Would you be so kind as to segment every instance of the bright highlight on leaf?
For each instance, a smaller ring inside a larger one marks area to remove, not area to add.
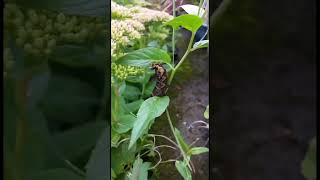
[[[201,48],[205,48],[209,46],[209,40],[204,40],[197,42],[194,44],[192,49],[190,50],[193,51]]]
[[[172,26],[173,28],[178,29],[180,27],[182,27],[194,33],[196,33],[198,29],[202,26],[203,22],[203,21],[200,17],[196,15],[186,14],[187,15],[182,15],[174,18],[166,23],[164,24]]]

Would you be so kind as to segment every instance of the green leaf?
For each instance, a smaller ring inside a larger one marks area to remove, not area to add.
[[[195,148],[191,148],[188,153],[190,155],[198,155],[204,153],[209,152],[209,149],[205,147],[193,147]]]
[[[69,159],[73,159],[83,154],[89,150],[95,145],[96,141],[103,131],[107,125],[107,122],[103,121],[97,121],[95,122],[87,123],[87,124],[77,127],[73,128],[70,130],[64,131],[64,132],[53,135],[53,138],[59,147]]]
[[[134,124],[131,136],[129,147],[130,148],[135,144],[137,140],[141,137],[148,127],[152,120],[161,115],[166,109],[169,104],[169,98],[168,96],[160,97],[155,96],[149,98],[143,102],[137,114],[137,119],[135,123]]]
[[[128,103],[125,105],[126,107],[127,112],[130,113],[134,113],[139,110],[140,107],[143,102],[143,100],[141,99],[138,100],[130,103]]]
[[[56,47],[52,54],[54,54],[48,59],[71,67],[88,67],[105,68],[106,66],[106,57],[108,56],[106,51],[104,47],[92,44],[84,45],[76,45],[66,44],[68,45],[63,45]]]
[[[116,175],[119,175],[124,172],[124,170],[125,166],[130,164],[132,165],[135,160],[135,155],[136,151],[135,146],[128,150],[128,141],[124,141],[126,142],[121,143],[118,148],[112,148],[111,153],[111,165]]]
[[[116,59],[115,63],[126,65],[136,66],[143,67],[150,67],[150,64],[155,63],[163,63],[170,64],[171,60],[170,56],[164,51],[160,49],[156,48],[143,48],[145,49],[140,49],[129,53],[121,57],[117,60]]]
[[[42,108],[48,120],[54,121],[55,123],[64,122],[62,123],[69,122],[67,123],[83,122],[89,119],[92,119],[92,108],[96,107],[96,106],[101,104],[101,97],[96,90],[91,84],[87,82],[74,77],[58,74],[60,75],[54,75],[50,78],[49,83],[48,89],[42,101]]]
[[[135,100],[139,99],[140,93],[141,95],[141,91],[140,89],[136,87],[131,85],[127,85],[124,92],[123,93],[123,97],[126,99],[131,101],[135,101]]]
[[[112,129],[111,130],[111,146],[113,147],[117,147],[119,141],[121,137],[121,135]]]
[[[188,150],[189,152],[189,147],[185,141],[179,130],[175,128],[175,133],[174,131],[176,138],[177,136],[179,146],[181,147],[185,154],[187,154]]]
[[[202,26],[203,22],[203,21],[199,16],[188,14],[184,15],[183,15],[176,17],[173,19],[165,23],[167,25],[169,25],[176,29],[177,29],[181,26],[186,29],[194,33],[196,33],[198,29]]]
[[[39,173],[32,176],[33,177],[28,178],[28,180],[59,180],[84,180],[84,178],[83,178],[77,174],[70,170],[65,168],[57,168],[55,169],[51,169],[39,172]]]
[[[139,156],[135,161],[133,165],[132,175],[130,176],[130,180],[148,180],[148,170],[150,166],[150,163],[149,162],[143,163],[143,161]]]
[[[190,50],[193,51],[201,48],[205,48],[208,47],[209,43],[209,40],[202,40],[198,42],[197,42],[194,44],[192,49]]]
[[[86,166],[86,180],[94,180],[109,179],[110,175],[110,171],[111,167],[109,166],[110,164],[110,153],[111,148],[110,145],[110,130],[109,126],[108,126],[103,133],[99,139],[94,149],[91,154],[90,158]]]
[[[144,93],[145,98],[146,97],[150,97],[151,96],[154,89],[156,85],[156,81],[151,81],[146,85]]]
[[[187,166],[184,162],[178,161],[176,161],[175,164],[176,168],[180,174],[184,179],[185,180],[191,180],[192,178],[191,173]]]
[[[204,117],[207,119],[209,119],[209,104],[206,108],[205,112],[204,113]]]
[[[305,177],[308,180],[316,180],[317,178],[317,163],[316,152],[317,154],[316,145],[316,136],[315,139],[314,137],[310,143],[309,148],[304,160],[303,159],[302,166],[302,173]]]
[[[118,133],[120,134],[128,132],[131,128],[132,130],[133,125],[136,120],[136,117],[134,115],[130,114],[126,115],[122,115],[118,116],[117,121],[115,122],[113,122],[112,128]]]

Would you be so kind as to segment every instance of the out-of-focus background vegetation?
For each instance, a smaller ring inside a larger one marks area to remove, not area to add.
[[[108,93],[105,88],[109,80],[106,76],[109,72],[108,60],[110,45],[106,41],[108,34],[108,1],[97,0],[93,1],[60,0],[56,1],[23,0],[5,0],[4,5],[4,27],[3,32],[4,72],[3,82],[4,88],[4,116],[3,120],[4,130],[4,180],[11,180],[64,179],[68,180],[95,179],[108,179],[109,175],[108,157],[109,135],[107,118],[111,108],[105,106],[109,100]]]
[[[210,29],[211,48],[210,52],[211,78],[211,103],[214,108],[214,121],[210,137],[214,145],[210,155],[213,163],[211,169],[214,179],[221,180],[226,179],[230,180],[271,179],[275,180],[290,179],[294,180],[315,179],[315,152],[312,144],[309,152],[309,144],[316,134],[316,49],[315,45],[316,33],[316,0],[279,0],[265,0],[259,1],[245,0],[232,2],[225,12]],[[220,2],[214,0],[211,5],[216,8]]]

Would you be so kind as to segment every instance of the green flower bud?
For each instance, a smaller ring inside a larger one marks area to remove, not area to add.
[[[18,31],[18,33],[17,33],[19,38],[24,39],[28,38],[27,37],[27,33],[25,29],[24,28],[20,28]]]
[[[36,38],[42,36],[43,32],[40,30],[38,29],[34,29],[36,30],[33,30],[31,34],[33,38]]]
[[[52,39],[47,42],[47,46],[50,50],[51,49],[55,48],[56,44],[56,40],[54,39]]]
[[[32,49],[33,49],[31,44],[28,43],[24,45],[24,51],[28,53],[32,53]]]
[[[25,40],[21,38],[17,38],[16,41],[15,41],[18,46],[23,46],[25,41]]]
[[[42,23],[46,23],[47,18],[46,15],[43,14],[39,16],[39,22]]]
[[[66,19],[65,15],[62,13],[60,13],[57,17],[57,21],[60,23],[64,23]]]
[[[31,22],[29,21],[28,20],[25,24],[25,28],[27,32],[27,33],[31,33],[31,32],[33,28],[33,26]]]
[[[43,48],[43,45],[44,43],[42,38],[36,38],[33,43],[33,46],[39,49]]]
[[[47,47],[44,51],[45,54],[47,55],[51,54],[52,50],[48,48]]]

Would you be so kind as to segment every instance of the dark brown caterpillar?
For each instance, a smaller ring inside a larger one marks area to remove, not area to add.
[[[158,64],[152,64],[152,69],[156,70],[155,71],[156,85],[152,93],[152,96],[164,96],[166,94],[167,88],[167,72],[165,68],[164,69],[163,64],[162,64],[156,63]]]

